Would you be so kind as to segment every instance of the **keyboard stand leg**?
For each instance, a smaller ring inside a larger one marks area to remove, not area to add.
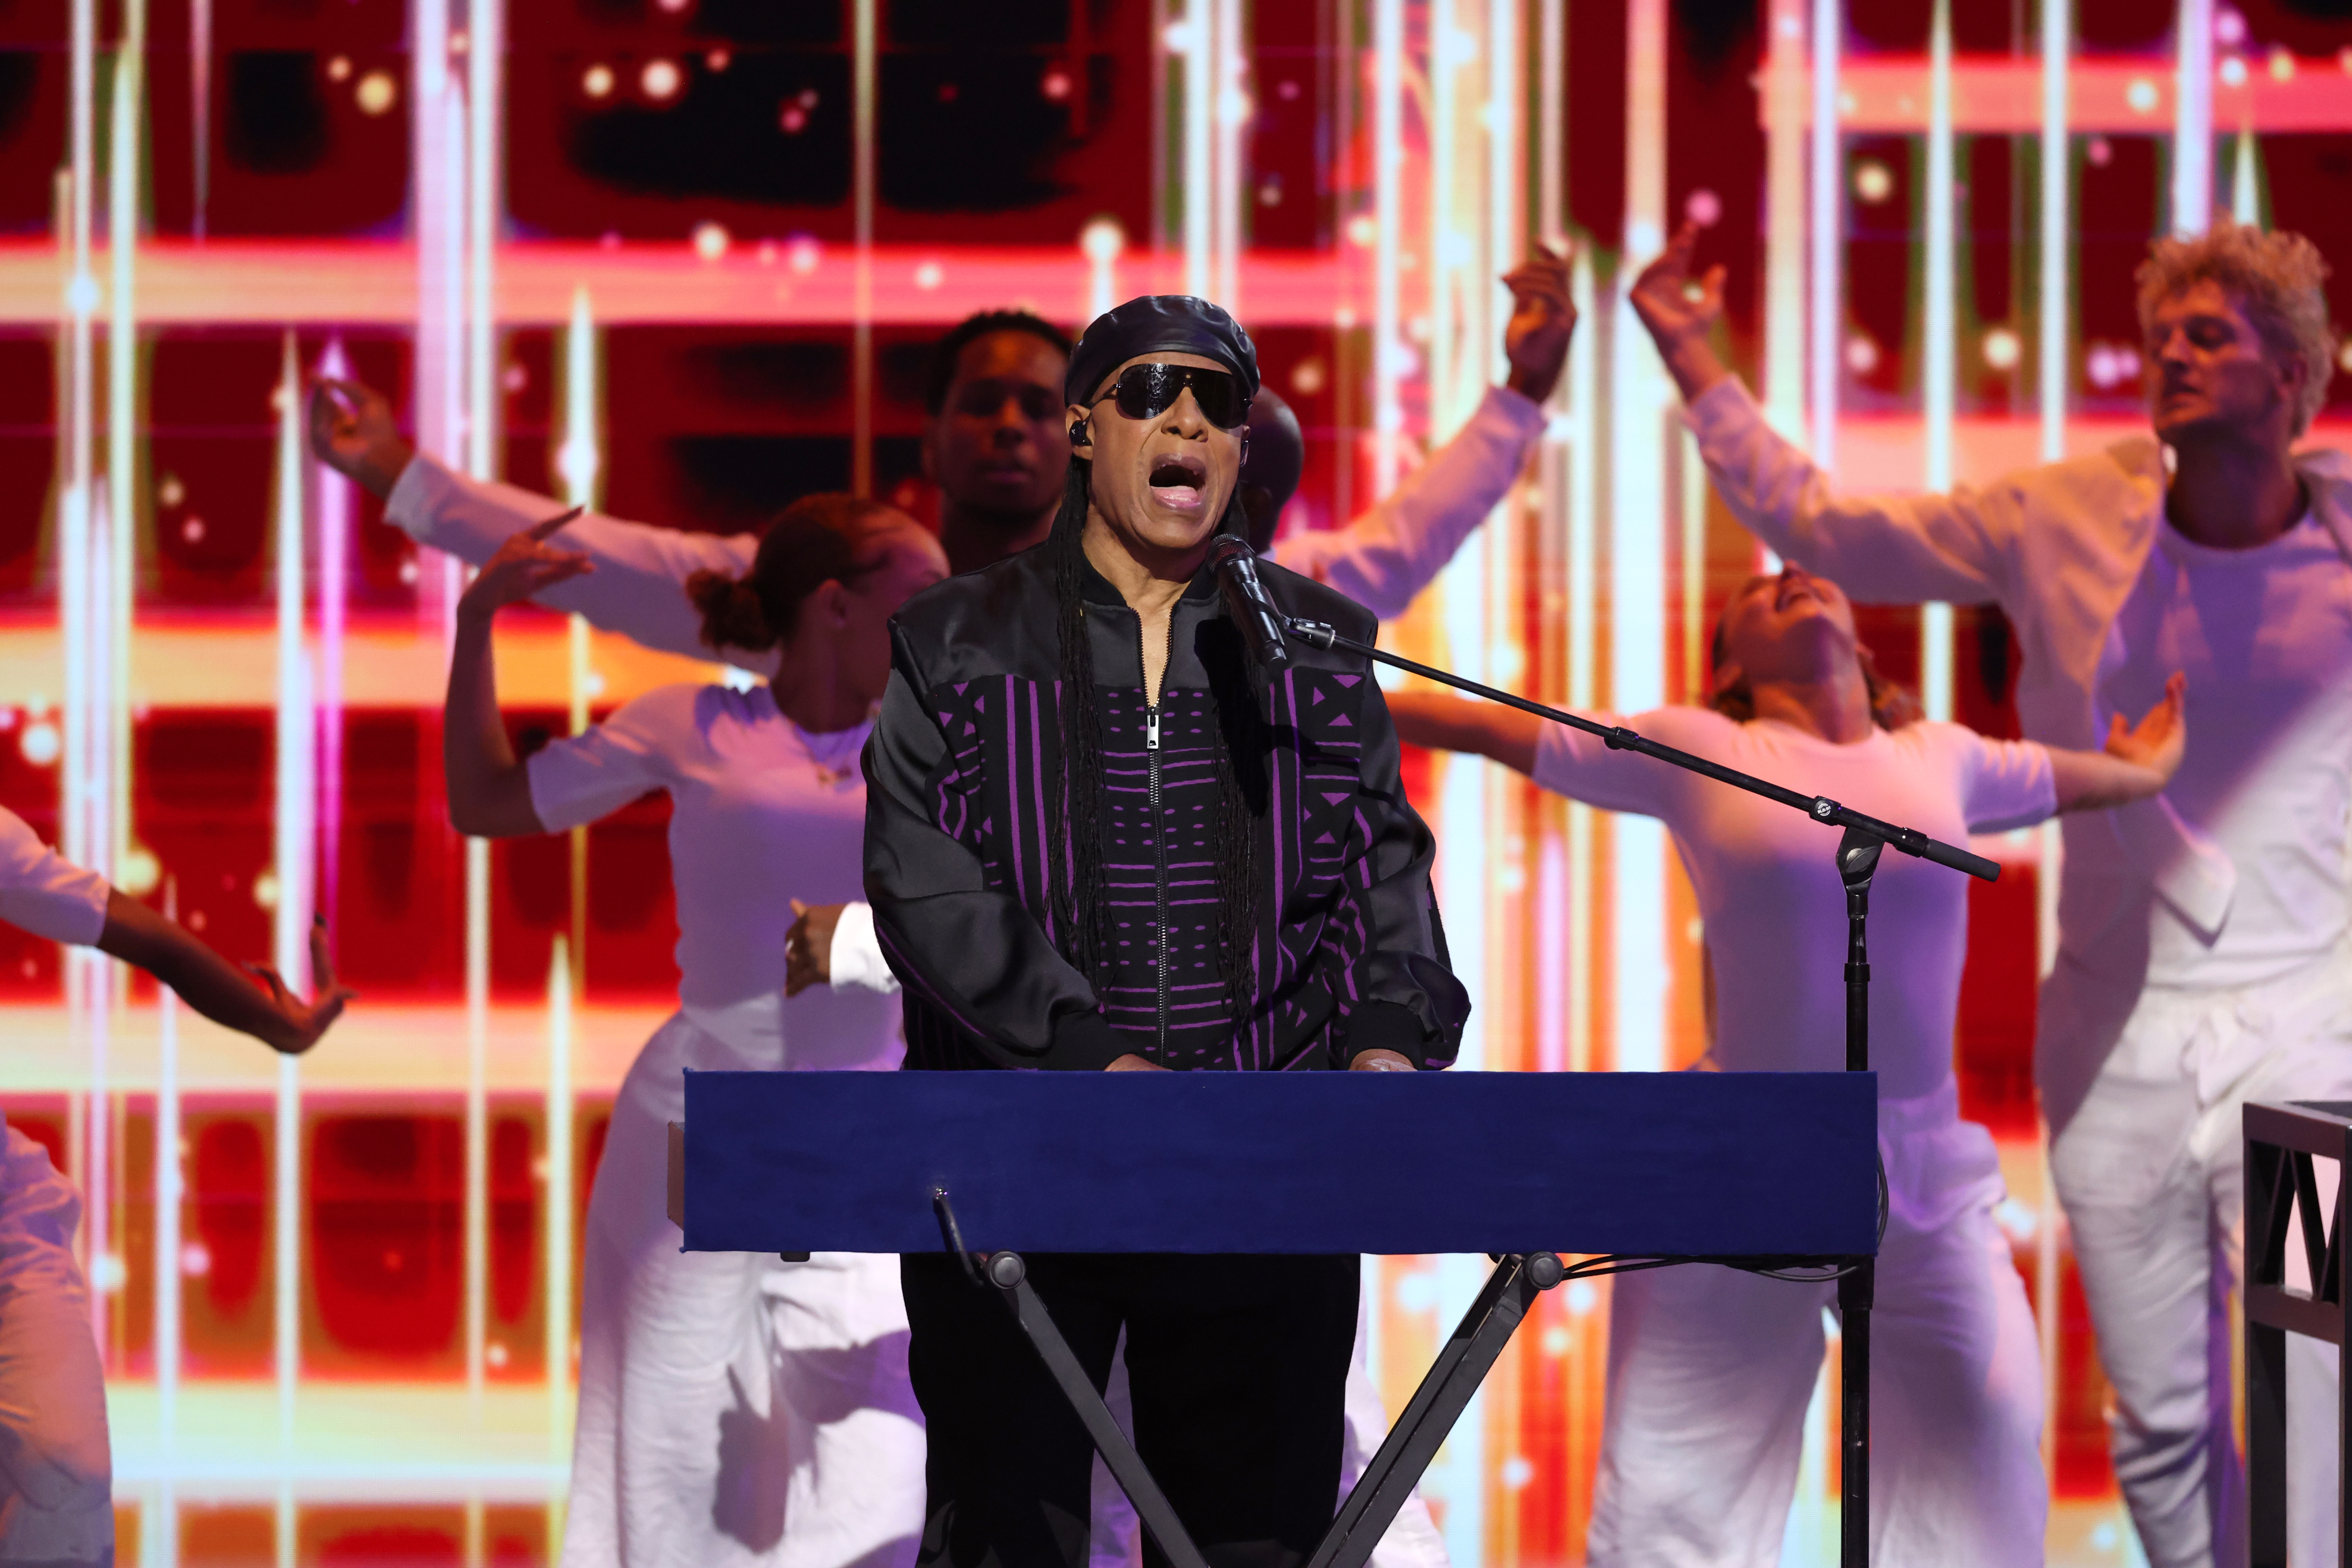
[[[1841,1311],[1842,1458],[1841,1568],[1867,1568],[1870,1554],[1869,1530],[1870,1320],[1874,1291],[1874,1260],[1864,1258],[1839,1279],[1838,1295]]]
[[[1000,1252],[989,1256],[980,1269],[991,1286],[999,1290],[1142,1521],[1174,1568],[1207,1568],[1204,1560],[1126,1434],[1121,1429],[1025,1277],[1025,1265],[1016,1253]]]
[[[1309,1561],[1308,1568],[1362,1568],[1537,1297],[1564,1278],[1557,1255],[1539,1253],[1502,1258],[1339,1510],[1331,1528]]]

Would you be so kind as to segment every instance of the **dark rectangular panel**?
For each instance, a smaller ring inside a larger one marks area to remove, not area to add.
[[[1673,1255],[1862,1254],[1875,1249],[1875,1076],[1871,1074],[837,1073],[689,1072],[686,1079],[685,1244],[691,1250],[927,1251],[941,1245],[928,1195],[935,1184],[950,1191],[967,1246],[977,1250],[1422,1254],[1535,1250]]]

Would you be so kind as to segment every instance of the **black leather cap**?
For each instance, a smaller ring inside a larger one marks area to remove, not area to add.
[[[1245,397],[1255,399],[1260,384],[1254,343],[1241,325],[1220,306],[1191,295],[1137,297],[1102,314],[1087,326],[1074,349],[1066,378],[1066,402],[1090,405],[1102,383],[1127,361],[1156,353],[1186,353],[1212,359],[1236,375]]]

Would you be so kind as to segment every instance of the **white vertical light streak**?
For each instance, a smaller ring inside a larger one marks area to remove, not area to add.
[[[109,154],[110,300],[108,396],[108,477],[111,519],[108,588],[103,612],[111,678],[103,689],[105,723],[111,754],[107,774],[108,813],[103,827],[111,868],[122,866],[131,847],[131,745],[130,673],[136,542],[142,489],[137,471],[137,325],[135,279],[141,225],[141,151],[146,0],[122,0],[123,37],[115,57]]]
[[[1570,983],[1571,949],[1577,939],[1570,887],[1589,875],[1585,863],[1572,860],[1557,806],[1538,816],[1543,825],[1537,849],[1536,900],[1536,1066],[1541,1071],[1566,1071],[1570,1060],[1571,1016],[1584,1007],[1584,994]],[[1553,661],[1568,586],[1571,477],[1587,463],[1590,454],[1573,444],[1564,409],[1580,406],[1570,373],[1554,395],[1539,450],[1539,556],[1544,565],[1540,619],[1529,640],[1546,652],[1541,696],[1556,697],[1566,660]],[[1566,0],[1539,0],[1538,24],[1538,178],[1536,222],[1542,243],[1557,251],[1569,244],[1564,202],[1566,174]],[[1586,276],[1587,261],[1578,247],[1574,277]]]
[[[1664,701],[1665,592],[1664,563],[1666,452],[1663,440],[1665,401],[1654,351],[1625,298],[1633,279],[1663,246],[1665,195],[1664,159],[1666,31],[1665,0],[1628,0],[1627,201],[1624,253],[1612,307],[1610,626],[1612,709],[1630,715]],[[1622,815],[1612,819],[1615,954],[1612,987],[1617,1022],[1614,1066],[1620,1070],[1659,1070],[1664,1064],[1666,989],[1664,837],[1654,819]]]
[[[153,1165],[154,1243],[153,1249],[152,1346],[157,1402],[159,1450],[164,1462],[155,1514],[142,1518],[141,1534],[152,1545],[142,1555],[150,1563],[176,1563],[178,1552],[174,1490],[171,1474],[176,1448],[177,1396],[182,1374],[182,1212],[184,1185],[177,997],[168,987],[159,985],[157,1005],[159,1061]],[[176,921],[176,889],[166,884],[164,918]]]
[[[2211,222],[2213,137],[2212,121],[2214,11],[2212,0],[2180,0],[2177,26],[2178,67],[2175,139],[2172,162],[2171,232],[2178,237],[2202,233]]]
[[[476,479],[489,479],[498,477],[500,400],[495,268],[502,217],[502,132],[503,0],[467,0],[467,464]]]
[[[1183,101],[1183,167],[1181,188],[1186,292],[1206,298],[1214,289],[1215,209],[1213,113],[1216,83],[1213,0],[1188,0],[1175,48],[1182,59]]]
[[[1843,166],[1840,71],[1843,18],[1842,0],[1813,0],[1811,205],[1811,296],[1808,313],[1811,340],[1811,445],[1812,459],[1825,470],[1834,471],[1842,354]]]
[[[1570,466],[1568,510],[1566,671],[1569,706],[1580,711],[1592,709],[1597,692],[1597,543],[1599,526],[1598,354],[1590,325],[1572,338],[1568,366]],[[1571,1071],[1592,1068],[1593,811],[1579,803],[1567,806],[1569,886],[1567,992],[1571,1011],[1568,1026],[1568,1066]],[[1589,248],[1580,247],[1571,268],[1571,299],[1582,323],[1595,322],[1595,279]]]
[[[444,462],[462,466],[465,122],[461,92],[449,69],[449,0],[414,0],[410,6],[411,110],[414,228],[417,250],[419,317],[415,342],[415,426],[420,447]]]
[[[1237,314],[1243,310],[1237,286],[1248,184],[1245,142],[1251,113],[1250,81],[1240,0],[1204,0],[1201,10],[1214,16],[1210,43],[1215,71],[1212,243],[1212,298]]]
[[[548,1060],[545,1109],[547,1308],[545,1344],[551,1458],[560,1459],[570,1454],[569,1415],[572,1408],[572,986],[567,941],[560,935],[553,943],[548,987]]]
[[[81,863],[110,881],[115,875],[110,783],[113,775],[111,701],[114,639],[110,633],[112,537],[112,500],[104,482],[95,483],[84,564],[82,624],[87,640],[81,693],[85,711],[79,730],[84,750],[76,809],[89,854]],[[84,1022],[89,1057],[86,1149],[84,1163],[85,1232],[93,1331],[102,1359],[111,1343],[111,1304],[123,1280],[122,1262],[114,1243],[114,1109],[110,1080],[110,1026],[116,984],[111,966],[96,950],[81,949]]]
[[[66,285],[66,434],[68,470],[59,507],[59,621],[66,658],[59,837],[65,858],[106,876],[107,835],[91,805],[103,786],[93,764],[103,742],[95,731],[102,727],[105,649],[103,565],[110,552],[93,532],[96,521],[94,318],[100,294],[92,268],[93,189],[96,178],[94,84],[97,19],[95,0],[74,0],[70,9],[69,90],[68,260]],[[69,1018],[89,1048],[91,1092],[86,1102],[81,1177],[88,1200],[84,1243],[91,1274],[102,1268],[107,1245],[106,1009],[110,987],[103,959],[91,949],[68,949],[65,962]],[[93,1333],[101,1350],[107,1343],[108,1293],[102,1287],[90,1292]]]
[[[1925,487],[1938,494],[1951,488],[1957,374],[1957,211],[1952,103],[1952,47],[1949,0],[1935,0],[1931,22],[1929,113],[1924,221],[1926,299],[1924,311],[1922,400],[1925,427]],[[1948,603],[1924,604],[1920,618],[1920,662],[1922,699],[1928,719],[1949,721],[1953,709],[1953,611]]]
[[[2041,134],[2039,297],[2039,387],[2041,456],[2047,462],[2063,458],[2071,363],[2071,259],[2073,235],[2070,219],[2071,141],[2068,128],[2072,31],[2072,0],[2042,0],[2041,49],[2043,68]]]
[[[315,840],[311,819],[314,747],[310,669],[304,646],[304,486],[306,458],[301,431],[301,380],[294,333],[289,329],[282,342],[277,451],[277,715],[273,857],[277,892],[273,913],[273,962],[288,984],[307,991],[310,984],[306,951],[310,911],[310,872]],[[294,1451],[296,1395],[299,1375],[302,1106],[298,1057],[278,1058],[274,1118],[274,1352],[280,1452],[289,1461]],[[281,1479],[278,1502],[277,1559],[282,1568],[292,1568],[296,1547],[290,1480]]]
[[[333,921],[339,902],[344,725],[343,685],[353,489],[352,483],[323,464],[313,462],[310,472],[318,516],[318,762],[319,882],[316,907]],[[330,337],[317,364],[317,375],[328,379],[348,379],[352,370],[339,333]]]
[[[2261,221],[2261,205],[2255,134],[2250,115],[2237,136],[2231,187],[2231,208],[2233,221],[2242,226],[2258,226]]]
[[[853,492],[860,497],[872,494],[874,373],[872,250],[874,239],[877,178],[877,0],[854,0],[854,134],[853,138],[856,268],[853,337]]]
[[[1404,0],[1373,0],[1374,39],[1375,207],[1376,228],[1374,357],[1375,490],[1381,497],[1394,489],[1401,473],[1402,419],[1400,384],[1405,355],[1401,321],[1401,257]]]
[[[1805,394],[1806,184],[1804,35],[1804,0],[1770,0],[1765,72],[1767,149],[1764,306],[1765,321],[1764,408],[1769,422],[1787,439],[1802,439]]]

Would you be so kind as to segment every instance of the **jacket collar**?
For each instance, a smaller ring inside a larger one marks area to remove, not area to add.
[[[1120,593],[1097,569],[1081,551],[1081,593],[1087,603],[1122,608],[1129,608]],[[1195,605],[1213,601],[1218,594],[1214,570],[1204,563],[1188,584],[1181,598],[1181,603]]]

